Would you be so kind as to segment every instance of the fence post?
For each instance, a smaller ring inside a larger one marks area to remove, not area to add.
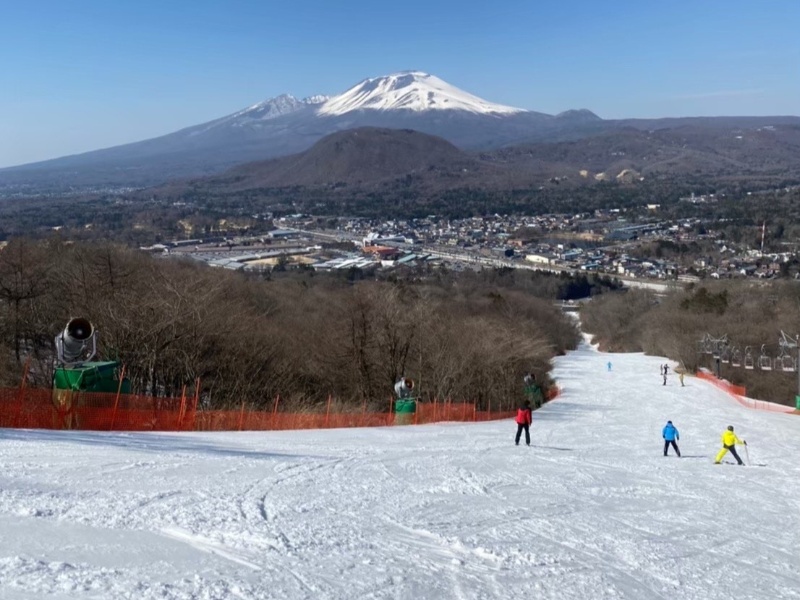
[[[488,421],[491,421],[491,396],[488,401]]]
[[[118,389],[116,394],[113,412],[112,413],[112,419],[110,425],[109,431],[113,431],[121,393],[121,390],[125,374],[126,366],[123,364],[119,377]]]
[[[389,399],[389,409],[387,419],[387,425],[392,425],[393,423],[392,415],[393,403],[393,398],[390,394]]]
[[[331,403],[331,394],[329,393],[327,400],[326,414],[325,423],[325,427],[328,428],[329,424],[330,407]]]
[[[273,419],[272,428],[273,430],[277,430],[277,410],[280,396],[277,393],[276,395],[273,408]]]
[[[465,401],[463,401],[462,406],[463,406],[463,410],[462,421],[466,422],[467,418],[466,416],[467,414],[467,402]]]
[[[193,417],[192,430],[194,430],[196,426],[196,417],[199,398],[200,378],[198,377],[195,382],[195,395],[193,405]]]
[[[185,415],[186,405],[186,383],[182,387],[181,403],[180,406],[178,422],[178,429],[182,430],[183,419]]]
[[[238,428],[239,431],[242,431],[243,426],[244,412],[245,406],[245,402],[243,399],[241,407],[239,419]]]
[[[434,397],[433,410],[433,423],[437,422],[437,397]]]
[[[19,422],[21,418],[22,408],[24,400],[24,394],[31,358],[32,357],[28,356],[25,363],[23,371],[22,379],[20,383],[19,395],[18,402],[19,407],[17,412],[17,416],[15,420],[15,427],[18,428],[20,427]]]

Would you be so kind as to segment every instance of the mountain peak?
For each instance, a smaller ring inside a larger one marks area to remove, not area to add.
[[[478,114],[503,115],[525,112],[524,110],[489,102],[462,90],[426,72],[415,70],[409,70],[364,80],[340,95],[331,98],[317,109],[319,115],[339,115],[358,110],[376,110],[381,111],[398,110],[418,112],[434,110],[457,110]]]
[[[603,119],[588,109],[571,109],[558,113],[554,118],[581,122],[601,121]]]
[[[293,113],[307,107],[321,105],[329,99],[329,96],[317,95],[308,97],[301,100],[290,94],[282,94],[253,105],[232,115],[228,118],[236,121],[240,124],[244,122],[255,121],[264,121],[276,118]]]

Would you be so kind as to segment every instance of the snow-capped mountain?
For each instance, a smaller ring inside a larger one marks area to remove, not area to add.
[[[585,114],[578,119],[563,118],[493,103],[462,90],[433,75],[419,71],[405,71],[384,76],[369,78],[335,96],[316,95],[301,99],[287,93],[268,99],[218,119],[156,138],[106,149],[0,170],[0,186],[47,182],[62,187],[66,185],[150,185],[174,178],[216,173],[240,163],[286,155],[306,150],[323,137],[335,132],[364,126],[415,130],[441,137],[464,149],[490,148],[516,142],[550,138],[554,134],[571,133],[573,128],[588,126]]]
[[[522,109],[489,102],[462,90],[433,75],[419,71],[406,71],[389,75],[366,79],[337,96],[316,95],[300,100],[290,94],[283,94],[258,103],[210,124],[212,127],[226,125],[237,127],[246,127],[311,108],[317,117],[337,117],[360,111],[411,111],[418,113],[429,111],[460,111],[476,115],[500,116],[529,112]]]
[[[331,98],[319,107],[318,115],[340,115],[359,110],[408,110],[416,112],[446,110],[454,110],[486,115],[508,115],[527,111],[517,108],[491,103],[457,88],[435,76],[419,71],[407,71],[385,76],[366,79],[340,95]]]

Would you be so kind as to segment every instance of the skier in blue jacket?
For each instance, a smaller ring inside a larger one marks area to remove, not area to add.
[[[669,446],[672,445],[678,457],[682,456],[675,440],[679,440],[679,432],[670,419],[662,430],[662,436],[664,440],[664,456],[668,455]]]

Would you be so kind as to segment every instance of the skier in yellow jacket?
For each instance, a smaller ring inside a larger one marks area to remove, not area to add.
[[[728,426],[726,431],[721,435],[723,447],[717,455],[715,459],[715,464],[720,464],[722,459],[729,450],[737,461],[739,465],[744,465],[744,463],[736,452],[735,445],[747,445],[745,441],[741,440],[735,435],[733,426]]]

